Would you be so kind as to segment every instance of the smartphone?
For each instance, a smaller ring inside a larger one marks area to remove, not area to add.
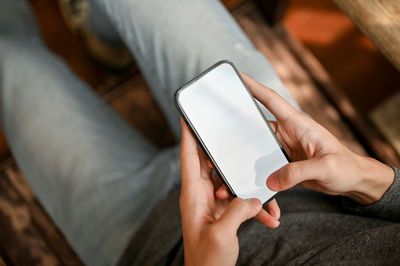
[[[176,105],[184,120],[189,126],[196,137],[199,143],[214,165],[217,171],[234,196],[242,198],[257,198],[263,203],[270,201],[275,196],[276,192],[269,190],[266,184],[267,177],[276,170],[287,164],[289,160],[268,122],[232,62],[224,60],[217,63],[179,89],[175,94]]]

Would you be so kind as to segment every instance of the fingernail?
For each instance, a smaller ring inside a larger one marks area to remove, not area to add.
[[[273,223],[275,228],[279,227],[280,223],[278,220],[275,220],[274,223]]]
[[[276,212],[274,211],[270,211],[270,213],[274,218],[278,220],[280,218]]]
[[[267,179],[267,186],[273,191],[278,191],[282,189],[281,185],[279,184],[277,180],[277,176],[276,172],[272,173]]]

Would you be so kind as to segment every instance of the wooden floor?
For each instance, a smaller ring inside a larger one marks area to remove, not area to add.
[[[284,19],[285,28],[308,48],[318,59],[327,71],[338,89],[345,93],[349,98],[359,113],[366,114],[383,101],[391,96],[396,92],[400,92],[400,74],[357,27],[336,5],[332,0],[292,0]]]
[[[6,261],[16,265],[82,265],[79,260],[65,241],[64,238],[43,210],[27,184],[24,177],[13,160],[8,156],[7,160],[0,164],[0,229],[0,254]],[[293,52],[293,46],[287,44],[301,45],[279,25],[273,29],[267,26],[262,17],[252,4],[245,4],[232,11],[234,16],[257,47],[271,62],[289,90],[299,103],[303,110],[328,129],[352,150],[361,154],[366,154],[365,150],[331,102],[320,90],[314,79],[299,61],[298,57]],[[71,41],[72,54],[66,54],[58,40],[46,36],[46,41],[50,48],[64,55],[67,61],[77,74],[91,85],[99,94],[107,102],[125,118],[127,122],[138,129],[158,146],[162,147],[172,144],[173,140],[163,117],[159,111],[140,73],[135,70],[117,75],[101,67],[89,57],[82,47],[82,43],[72,35],[67,34],[61,38]],[[59,34],[60,29],[66,28],[56,11],[55,0],[31,0],[39,17],[39,21],[45,31],[44,35]],[[54,22],[53,27],[45,27],[46,20],[51,18]],[[318,69],[319,73],[326,74],[324,69]],[[132,75],[126,81],[127,74]],[[126,80],[120,84],[121,80]]]
[[[43,210],[27,184],[25,179],[13,160],[9,161],[0,166],[0,228],[0,247],[1,253],[6,260],[18,265],[81,265],[81,263],[50,219]],[[286,44],[286,40],[291,37],[279,28],[273,30],[266,25],[262,17],[252,4],[239,7],[233,13],[236,19],[253,41],[257,48],[270,60],[285,84],[303,109],[332,132],[351,149],[361,154],[365,154],[365,150],[358,142],[346,124],[341,121],[340,116],[336,110],[320,92],[308,74],[299,63]],[[100,92],[100,95],[132,125],[139,129],[159,146],[167,145],[173,141],[163,118],[157,108],[141,75],[138,73],[119,86]],[[145,119],[137,119],[139,112]]]
[[[329,74],[338,89],[345,93],[359,112],[366,117],[372,109],[400,89],[400,75],[376,49],[373,45],[358,29],[342,11],[330,0],[291,0],[283,21],[286,29],[299,40],[317,57]],[[102,67],[93,60],[85,49],[82,41],[71,33],[63,21],[56,0],[30,0],[33,7],[46,43],[50,49],[64,58],[75,73],[92,87],[104,91],[103,84],[108,82],[111,86],[117,82],[115,74]],[[0,128],[0,162],[10,157],[10,153]],[[230,8],[234,8],[242,0],[224,0]]]

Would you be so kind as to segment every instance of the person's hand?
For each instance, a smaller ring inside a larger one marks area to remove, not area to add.
[[[364,205],[372,204],[380,199],[391,185],[394,179],[394,172],[390,167],[370,158],[357,155],[344,146],[327,130],[310,118],[298,111],[274,91],[260,84],[249,76],[242,74],[243,79],[252,93],[275,117],[277,121],[270,123],[275,133],[292,162],[271,174],[267,180],[268,187],[274,191],[281,191],[292,187],[297,184],[330,195],[341,195],[346,196]]]
[[[184,246],[185,265],[234,265],[238,257],[239,248],[237,235],[237,231],[240,225],[245,221],[256,216],[266,225],[270,227],[276,227],[279,223],[277,225],[277,218],[263,210],[261,202],[257,199],[248,199],[246,200],[238,198],[232,199],[222,194],[222,199],[215,197],[215,189],[212,176],[212,165],[209,161],[204,153],[197,147],[197,143],[187,125],[181,120],[182,129],[181,160],[181,172],[182,180],[180,200],[180,205]],[[278,213],[279,211],[276,201],[269,203],[269,209]]]

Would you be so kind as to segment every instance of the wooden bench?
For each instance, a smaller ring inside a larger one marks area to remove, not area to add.
[[[265,18],[257,7],[251,1],[238,5],[232,12],[233,15],[256,46],[270,61],[289,90],[298,102],[302,109],[318,122],[328,129],[352,150],[360,154],[367,154],[365,147],[357,140],[354,131],[338,109],[330,94],[326,92],[326,87],[334,89],[329,77],[315,58],[299,43],[289,35],[279,23],[272,27],[267,24]],[[63,236],[42,208],[32,192],[14,160],[11,158],[0,165],[0,228],[0,255],[6,263],[18,265],[82,265],[82,263],[70,247]],[[160,147],[172,145],[174,141],[165,121],[153,99],[141,74],[136,70],[130,78],[118,86],[110,88],[106,86],[98,90],[102,98],[106,101],[125,118],[127,122],[138,129]]]

